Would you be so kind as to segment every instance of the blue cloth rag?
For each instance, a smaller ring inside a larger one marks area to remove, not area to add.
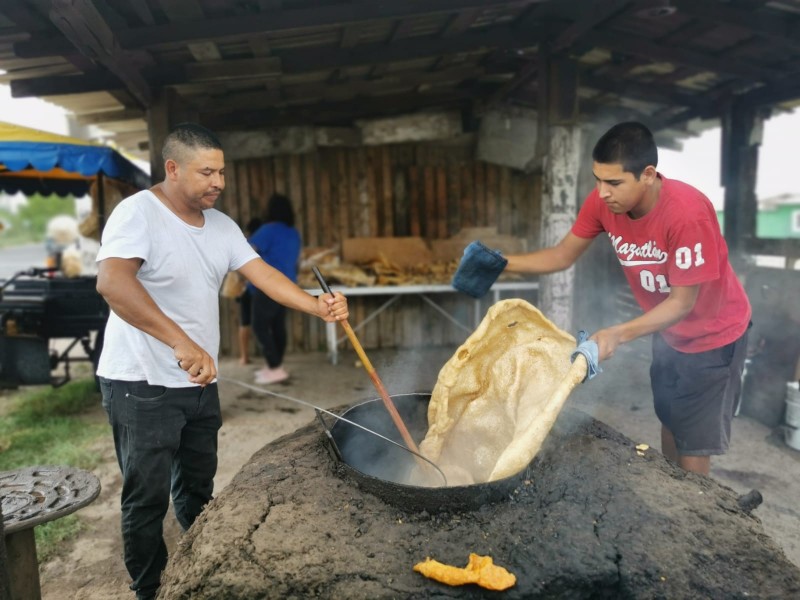
[[[509,262],[504,258],[500,252],[490,249],[477,240],[469,244],[464,250],[462,258],[452,281],[454,288],[475,298],[479,298],[486,294]]]
[[[582,354],[586,359],[588,365],[587,374],[583,381],[591,379],[601,372],[602,368],[599,365],[599,348],[596,342],[588,339],[589,335],[585,330],[578,331],[578,345],[570,357],[572,363],[578,354]]]

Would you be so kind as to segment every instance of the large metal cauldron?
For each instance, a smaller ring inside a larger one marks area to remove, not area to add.
[[[419,460],[411,453],[346,422],[337,420],[331,429],[326,427],[334,453],[344,474],[358,484],[360,488],[391,504],[408,511],[426,511],[430,513],[460,510],[474,510],[486,504],[506,500],[527,476],[527,469],[511,477],[494,482],[462,486],[424,487],[403,483]],[[402,439],[381,400],[373,399],[348,408],[341,416],[402,444]],[[419,443],[427,433],[427,408],[431,395],[424,392],[390,396],[414,440]]]

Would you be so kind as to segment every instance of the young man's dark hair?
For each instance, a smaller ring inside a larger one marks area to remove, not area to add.
[[[598,141],[593,150],[592,157],[595,162],[606,164],[621,164],[625,172],[630,172],[638,179],[645,168],[650,165],[656,167],[658,163],[658,155],[657,148],[652,134],[648,128],[639,122],[623,122],[609,129]]]
[[[172,160],[180,164],[185,156],[185,150],[209,149],[222,150],[222,145],[219,139],[213,132],[198,124],[194,123],[182,123],[175,126],[170,132],[165,139],[162,148],[162,157],[163,161]]]
[[[280,222],[290,227],[294,226],[295,220],[294,213],[291,202],[287,196],[275,193],[271,195],[268,201],[264,222],[267,223],[276,222]]]

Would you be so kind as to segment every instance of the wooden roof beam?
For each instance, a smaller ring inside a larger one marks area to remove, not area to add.
[[[364,66],[401,61],[405,61],[476,50],[482,48],[514,49],[535,46],[542,35],[543,28],[520,30],[504,25],[485,30],[473,31],[449,38],[419,37],[399,40],[391,44],[376,43],[360,45],[353,49],[329,48],[324,47],[306,48],[275,52],[282,60],[284,74],[318,71],[353,66]]]
[[[713,0],[671,0],[671,4],[677,8],[680,14],[718,25],[723,24],[736,26],[760,36],[769,38],[770,42],[780,44],[789,49],[800,50],[800,19],[792,18],[788,12],[771,15],[758,11],[746,10]]]
[[[142,109],[124,108],[126,109],[98,112],[94,112],[76,117],[77,122],[82,125],[99,125],[109,123],[136,120],[145,118],[145,113]]]
[[[440,33],[441,37],[448,37],[459,34],[469,30],[472,25],[483,12],[483,8],[480,7],[462,11],[452,16],[447,24]]]
[[[608,1],[594,3],[586,10],[571,24],[562,30],[549,46],[550,54],[557,54],[571,47],[577,40],[624,10],[631,4],[633,0],[606,0]]]
[[[57,96],[117,90],[124,87],[121,81],[109,72],[104,70],[96,70],[78,75],[60,76],[51,76],[14,80],[10,82],[11,95],[15,98]]]
[[[146,0],[127,0],[128,3],[142,22],[151,26],[155,24],[155,20]]]
[[[83,54],[101,64],[120,79],[142,107],[148,107],[152,101],[152,94],[148,84],[139,72],[132,66],[129,57],[122,51],[111,28],[90,0],[53,0],[50,12],[50,17],[53,23],[74,46]]]
[[[274,11],[216,19],[196,20],[144,27],[124,29],[117,32],[117,37],[122,48],[135,49],[165,43],[187,43],[218,40],[227,37],[247,37],[251,35],[332,26],[341,26],[386,19],[401,19],[413,16],[442,13],[450,13],[472,8],[508,5],[512,0],[387,0],[380,2],[371,2],[321,6],[313,8]],[[45,37],[37,37],[28,41],[14,43],[14,52],[18,57],[31,58],[64,54],[69,48],[62,40]],[[532,4],[542,0],[526,0]]]
[[[789,80],[780,85],[774,85],[766,86],[755,89],[740,96],[742,103],[753,106],[781,103],[800,99],[800,81],[796,78],[789,78]]]
[[[625,9],[633,0],[614,0],[600,3],[592,3],[591,7],[585,11],[571,24],[566,27],[557,35],[553,41],[547,44],[549,54],[555,55],[569,48],[579,38],[587,32],[592,30]],[[493,93],[486,105],[487,108],[504,100],[515,91],[537,75],[540,69],[537,61],[533,61],[522,68],[512,80],[506,83]],[[533,8],[519,19],[520,23],[535,23],[537,18],[544,17],[549,11],[551,7],[546,5],[542,5]]]
[[[268,77],[278,77],[281,73],[281,59],[276,57],[261,57],[233,60],[219,60],[187,63],[184,67],[187,78],[191,81],[215,81],[237,79],[252,79]]]
[[[506,25],[485,30],[474,31],[449,38],[439,38],[431,37],[402,40],[389,45],[378,43],[360,45],[352,49],[345,49],[328,47],[292,49],[274,53],[280,58],[282,74],[293,74],[331,70],[353,66],[368,66],[421,58],[432,57],[482,48],[517,49],[535,45],[542,35],[543,29],[524,30]],[[93,73],[66,77],[43,77],[11,82],[12,96],[17,97],[42,96],[83,93],[115,88],[115,83],[103,74]],[[163,86],[176,85],[190,82],[185,68],[173,65],[160,65],[145,71],[154,85]],[[229,65],[233,65],[233,61],[224,61]]]
[[[642,83],[618,78],[610,78],[592,74],[591,69],[582,68],[580,75],[580,85],[604,92],[620,95],[634,99],[663,104],[691,107],[705,107],[709,104],[702,96],[689,93],[682,93],[670,86],[663,86],[649,82]]]
[[[533,78],[539,71],[539,60],[528,63],[509,81],[501,85],[489,98],[485,104],[485,110],[506,99]]]
[[[458,67],[441,71],[420,73],[416,72],[391,74],[378,79],[352,80],[342,84],[320,83],[310,83],[286,86],[282,87],[282,95],[265,91],[253,91],[233,93],[222,95],[193,95],[190,100],[203,111],[210,112],[244,109],[253,107],[274,105],[280,101],[293,102],[305,99],[315,100],[322,98],[335,99],[346,95],[370,98],[396,90],[408,90],[419,85],[452,81],[457,85],[463,81],[480,77],[484,72],[482,68],[468,67]]]
[[[582,38],[582,42],[621,53],[645,57],[652,60],[669,62],[698,69],[703,69],[755,81],[762,81],[766,79],[780,80],[786,76],[779,71],[739,60],[734,61],[699,52],[652,43],[649,39],[630,35],[618,35],[611,33],[587,32]]]
[[[44,18],[37,12],[31,9],[27,3],[16,0],[0,0],[0,12],[21,29],[31,34],[43,33],[46,35],[51,26],[48,20]]]
[[[197,0],[160,0],[160,4],[165,15],[173,22],[179,23],[186,22],[191,22],[195,23],[213,19],[208,19],[201,6]],[[191,43],[187,44],[188,49],[196,61],[202,62],[207,61],[217,61],[223,58],[216,43],[210,40]]]

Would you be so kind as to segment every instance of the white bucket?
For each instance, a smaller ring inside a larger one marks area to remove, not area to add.
[[[790,426],[796,428],[800,428],[800,387],[797,382],[788,382],[786,392],[786,400],[785,423]]]
[[[800,450],[800,429],[786,426],[782,429],[784,429],[784,434],[785,442],[788,446],[797,450]]]

